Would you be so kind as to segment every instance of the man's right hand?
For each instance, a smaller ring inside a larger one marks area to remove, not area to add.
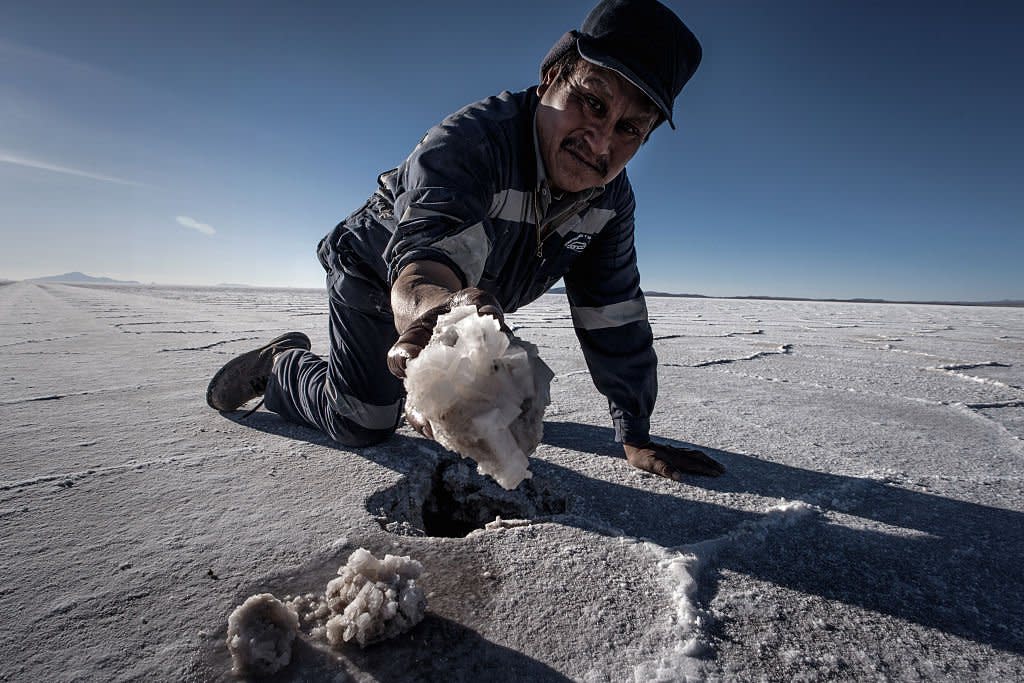
[[[466,305],[475,305],[479,315],[491,315],[495,317],[504,331],[509,332],[504,322],[504,315],[500,304],[494,296],[478,288],[465,288],[456,292],[443,303],[430,309],[413,320],[400,335],[397,341],[389,350],[387,359],[389,370],[397,377],[404,379],[406,375],[405,370],[408,362],[419,355],[430,339],[439,316],[449,312],[454,308]]]

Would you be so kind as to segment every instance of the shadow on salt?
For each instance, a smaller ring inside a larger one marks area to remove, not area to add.
[[[1024,526],[1024,513],[911,490],[889,480],[842,476],[779,464],[755,456],[703,448],[727,467],[727,473],[718,479],[688,478],[687,484],[712,492],[748,494],[806,502],[825,512],[814,521],[770,533],[770,541],[756,547],[725,547],[712,564],[711,584],[727,569],[793,590],[857,606],[1014,653],[1024,654]],[[681,497],[660,495],[576,476],[574,494],[586,502],[587,509],[574,508],[576,514],[621,528],[625,535],[645,537],[665,547],[676,547],[722,536],[742,523],[755,521],[765,516]],[[544,444],[608,457],[620,457],[609,429],[569,423],[546,422]],[[844,514],[853,517],[859,529],[842,522]],[[624,505],[629,507],[630,517],[615,516]],[[607,444],[607,448],[594,449],[592,444]],[[678,446],[701,446],[674,441]],[[534,465],[539,477],[545,469]]]
[[[271,677],[245,677],[232,674],[224,643],[224,633],[217,633],[205,643],[201,656],[204,665],[196,670],[203,680],[233,682],[244,680],[263,681],[272,680],[276,683],[341,682],[352,680],[353,676],[369,674],[377,681],[425,682],[430,681],[474,682],[479,681],[534,681],[560,683],[570,680],[552,668],[515,650],[493,643],[466,626],[428,611],[423,621],[408,632],[380,644],[363,649],[353,646],[337,651],[313,643],[304,637],[298,638],[293,646],[291,663]]]
[[[702,573],[699,600],[713,595],[724,570],[741,573],[785,588],[860,607],[1014,653],[1024,653],[1024,581],[1018,569],[1024,562],[1024,517],[1022,513],[910,490],[887,480],[842,476],[779,464],[750,455],[704,448],[727,467],[726,475],[716,479],[691,478],[672,495],[597,479],[543,459],[545,446],[573,451],[583,456],[623,459],[610,429],[568,422],[547,422],[539,456],[531,457],[532,483],[547,495],[557,492],[559,504],[541,510],[535,521],[550,521],[603,535],[642,538],[669,549],[724,537],[739,526],[765,518],[765,514],[692,498],[695,486],[703,490],[702,497],[733,493],[808,502],[822,511],[809,522],[773,530],[754,544],[726,544]],[[349,665],[387,680],[398,674],[406,657],[423,658],[423,667],[448,662],[448,680],[458,680],[469,669],[497,680],[563,680],[560,674],[526,655],[491,643],[470,629],[431,611],[432,601],[425,622],[383,647],[343,651]],[[353,453],[406,476],[392,488],[401,497],[405,480],[431,475],[424,440],[399,434],[380,446],[352,451],[339,447],[318,432],[288,424],[268,413],[257,413],[245,422],[251,428],[336,449],[349,458]],[[323,585],[351,550],[360,545],[379,551],[423,553],[439,540],[385,534],[385,538],[405,540],[400,544],[371,538],[351,540],[346,551],[313,561],[297,574],[307,586]],[[466,565],[464,574],[444,580],[454,590],[464,590],[466,581],[479,575],[471,553],[460,553],[459,539],[446,539],[440,551]],[[337,654],[318,651],[298,654],[300,675],[339,669]],[[218,639],[206,660],[223,672],[228,653]],[[239,595],[267,589],[284,592],[290,581],[268,579]],[[426,668],[423,681],[443,670]],[[429,589],[443,596],[446,587],[431,585]],[[486,600],[487,586],[481,586],[479,600]],[[475,643],[474,648],[460,650],[463,642]],[[309,590],[296,585],[291,592]],[[370,497],[379,500],[386,490]]]

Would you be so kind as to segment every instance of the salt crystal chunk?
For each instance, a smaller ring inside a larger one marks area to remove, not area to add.
[[[536,347],[519,339],[509,339],[493,316],[476,314],[475,306],[461,306],[439,317],[430,342],[416,358],[409,362],[406,372],[407,408],[418,413],[429,422],[435,438],[440,444],[476,462],[480,473],[490,475],[504,488],[512,490],[531,475],[528,457],[534,452],[542,437],[544,408],[550,403],[550,383],[554,374],[539,357]]]
[[[354,640],[362,646],[397,635],[410,629],[423,618],[426,606],[424,591],[415,582],[424,569],[420,563],[406,556],[386,555],[382,562],[366,550],[361,548],[351,554],[346,564],[338,569],[339,576],[328,583],[325,597],[333,615],[326,621],[325,632],[328,641],[333,645]]]
[[[254,674],[260,676],[276,673],[290,662],[293,644],[299,629],[298,615],[268,592],[249,597],[228,616],[227,644],[232,657],[234,674]]]

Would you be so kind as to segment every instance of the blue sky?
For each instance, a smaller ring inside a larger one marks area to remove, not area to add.
[[[426,129],[460,106],[495,93],[535,85],[539,61],[562,32],[579,25],[591,2],[396,2],[384,3],[60,2],[16,0],[0,4],[0,276],[15,279],[70,271],[160,283],[322,286],[322,272],[314,254],[318,239],[373,192],[377,173],[399,164]],[[706,294],[966,300],[1024,298],[1024,95],[1021,85],[1023,4],[1016,2],[702,1],[669,3],[703,41],[705,62],[676,104],[677,131],[661,127],[628,167],[636,191],[639,258],[644,288]]]

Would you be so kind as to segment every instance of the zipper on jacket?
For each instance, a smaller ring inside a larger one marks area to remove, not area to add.
[[[534,194],[534,203],[535,221],[537,236],[537,250],[536,254],[537,258],[542,258],[543,239],[542,238],[542,218],[540,210],[540,204],[538,194],[536,191]]]
[[[555,230],[571,215],[580,209],[587,202],[575,202],[557,216],[545,223],[541,222],[539,200],[536,194],[534,196],[535,214],[537,222],[537,257],[542,258],[543,245]],[[545,235],[544,228],[550,228]]]

